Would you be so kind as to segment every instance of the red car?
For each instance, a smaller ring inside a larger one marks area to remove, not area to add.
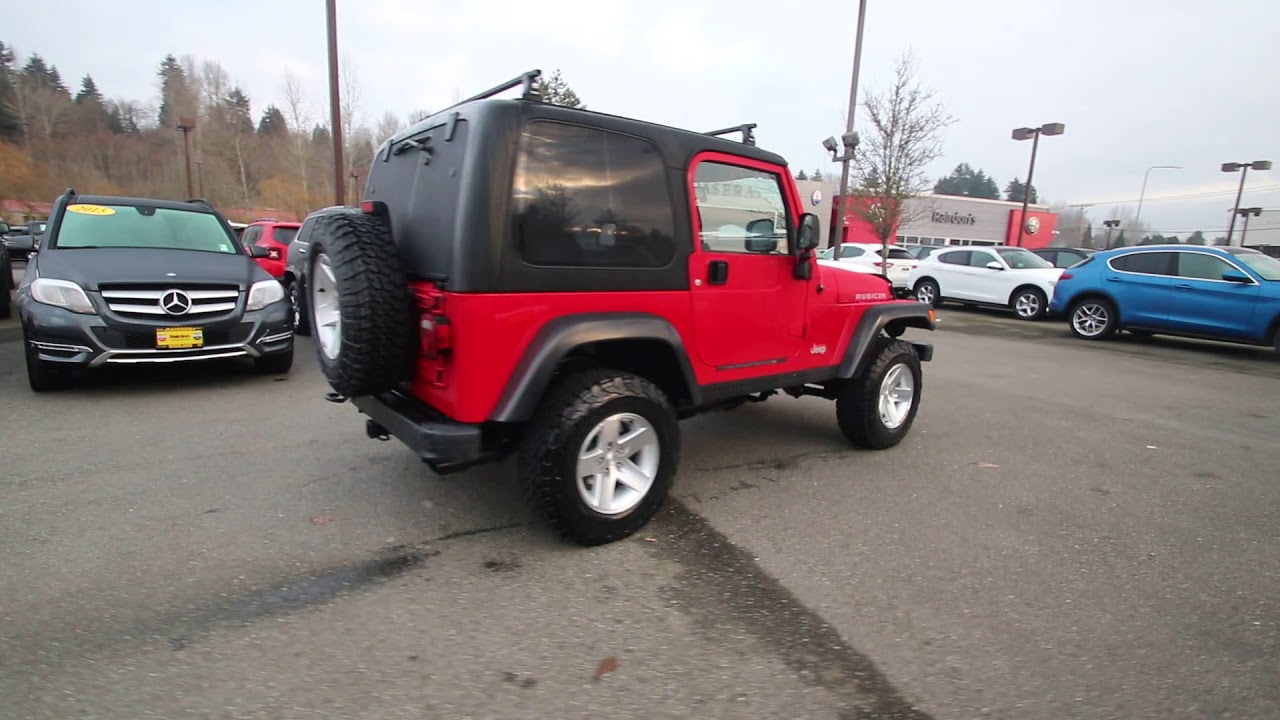
[[[287,248],[297,234],[301,224],[296,222],[283,222],[268,220],[260,220],[246,226],[241,236],[243,244],[247,247],[256,245],[267,250],[267,257],[257,259],[258,264],[275,278],[279,279],[284,275],[287,258]]]

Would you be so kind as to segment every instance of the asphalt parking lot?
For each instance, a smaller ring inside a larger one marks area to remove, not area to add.
[[[260,377],[237,365],[106,373],[67,393],[37,397],[27,389],[19,343],[0,335],[0,693],[3,717],[453,718],[457,717],[886,718],[1280,718],[1280,409],[1276,405],[1280,358],[1273,351],[1160,338],[1084,344],[1057,323],[1026,324],[990,312],[943,309],[918,421],[904,445],[882,453],[851,451],[836,428],[833,407],[823,400],[782,398],[684,422],[685,446],[673,504],[633,539],[589,551],[556,542],[520,500],[509,463],[436,479],[399,444],[368,440],[352,407],[332,405],[306,341],[288,378]]]

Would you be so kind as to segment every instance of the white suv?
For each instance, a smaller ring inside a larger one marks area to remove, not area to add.
[[[864,265],[873,268],[877,274],[883,273],[893,285],[895,290],[908,291],[911,287],[908,283],[908,278],[912,269],[917,265],[918,261],[913,254],[904,248],[891,244],[887,249],[887,253],[882,255],[883,248],[880,244],[862,243],[841,243],[839,262]],[[832,259],[829,254],[819,259]]]
[[[1004,246],[965,246],[938,250],[920,262],[911,272],[907,282],[920,302],[936,306],[948,301],[1008,307],[1022,320],[1038,320],[1045,315],[1056,284],[1063,270],[1023,248]]]

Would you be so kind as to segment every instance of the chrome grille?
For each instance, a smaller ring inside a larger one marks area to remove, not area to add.
[[[241,292],[234,286],[182,285],[170,286],[149,284],[145,285],[113,285],[100,287],[100,293],[112,312],[122,315],[152,317],[175,317],[204,316],[227,313],[236,309]],[[183,312],[169,312],[161,301],[172,293],[179,293],[183,306],[190,306]]]

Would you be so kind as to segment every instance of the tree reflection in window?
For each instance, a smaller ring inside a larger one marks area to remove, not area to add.
[[[544,121],[531,122],[523,134],[513,190],[514,207],[513,230],[517,247],[525,263],[541,266],[569,266],[653,268],[668,266],[674,256],[674,222],[663,163],[655,147],[643,140],[600,130]]]

